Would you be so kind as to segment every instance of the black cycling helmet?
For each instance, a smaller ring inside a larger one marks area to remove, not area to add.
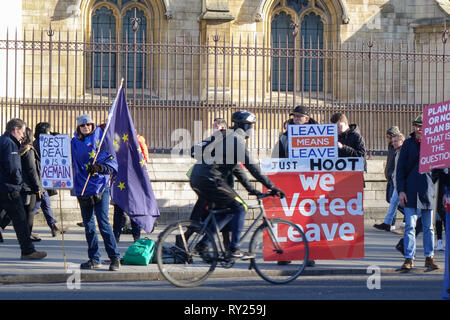
[[[232,122],[233,122],[239,125],[240,124],[251,124],[256,123],[256,117],[253,113],[243,110],[245,111],[238,111],[232,114]]]

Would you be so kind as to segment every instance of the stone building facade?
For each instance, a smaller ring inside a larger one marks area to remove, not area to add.
[[[225,45],[273,48],[285,46],[328,49],[351,48],[358,50],[368,50],[368,45],[375,50],[391,49],[409,51],[443,53],[442,34],[445,20],[450,25],[450,2],[445,0],[180,0],[18,0],[9,13],[2,14],[11,18],[0,21],[0,31],[4,39],[5,28],[9,28],[9,40],[14,38],[13,30],[17,27],[19,39],[48,40],[47,32],[50,28],[58,33],[51,40],[57,41],[133,42],[133,20],[139,23],[136,42],[179,43],[214,44],[214,34],[221,36],[216,39],[218,47]],[[194,83],[192,90],[203,97],[217,88],[218,99],[230,99],[230,88],[245,82],[246,87],[240,88],[239,93],[260,100],[267,100],[267,94],[262,96],[255,92],[290,91],[296,78],[296,91],[307,91],[310,84],[313,91],[324,91],[324,82],[329,83],[327,90],[335,98],[344,98],[344,92],[350,92],[346,98],[351,101],[356,94],[361,101],[361,93],[353,91],[353,84],[338,77],[338,73],[357,73],[363,66],[357,63],[320,65],[302,66],[300,60],[295,63],[298,70],[304,69],[302,75],[293,77],[291,61],[285,66],[272,61],[250,57],[248,62],[227,57],[227,61],[192,61],[192,69],[197,73],[198,64],[202,64],[201,74],[204,83],[208,82],[208,90],[198,90],[198,83]],[[406,81],[400,79],[406,70],[418,76],[419,72],[409,62],[398,68],[388,64],[384,72],[388,79],[395,78],[392,85],[385,89],[381,88],[379,93],[389,95],[395,90],[404,89],[404,97],[423,90],[412,78]],[[94,86],[102,79],[89,77],[83,84],[81,75],[92,66],[93,61],[79,62],[76,66],[67,58],[67,71],[72,75],[77,72],[79,84],[66,89],[64,75],[60,79],[61,97],[69,90],[69,95],[81,95],[84,86]],[[180,82],[173,84],[173,70],[178,70],[180,75],[184,68],[180,58],[175,64],[158,61],[136,62],[138,70],[146,63],[160,66],[161,70],[160,80],[162,84],[160,94],[164,97],[166,90],[171,97],[173,86],[183,86]],[[108,62],[105,55],[103,63],[104,70],[113,66],[112,77],[108,81],[117,83],[120,76],[124,72],[125,58],[120,55]],[[450,70],[439,71],[440,66],[430,66],[430,86],[439,88],[435,95],[446,97],[439,83],[445,78],[450,78]],[[156,75],[149,72],[142,81],[138,72],[137,87],[143,85],[147,88]],[[26,57],[25,75],[31,74],[30,58]],[[31,80],[26,76],[25,87],[30,88]],[[60,58],[64,66],[66,54],[62,51]],[[186,69],[185,80],[190,80],[191,74]],[[375,85],[379,80],[363,79]],[[35,61],[34,68],[41,68],[39,61]],[[168,88],[164,84],[165,77],[169,77]],[[130,75],[134,66],[129,62]],[[43,96],[49,95],[45,86]],[[18,59],[18,69],[23,63]],[[49,88],[56,95],[56,88]],[[239,90],[234,90],[235,99]],[[207,69],[211,73],[207,79]],[[216,73],[213,78],[214,66]]]

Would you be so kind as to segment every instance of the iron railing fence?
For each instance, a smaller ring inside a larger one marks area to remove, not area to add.
[[[255,112],[259,118],[255,132],[249,143],[250,148],[260,154],[270,153],[292,109],[299,104],[309,106],[312,116],[321,123],[327,123],[334,112],[345,112],[352,123],[358,124],[371,154],[387,150],[385,132],[391,125],[398,125],[406,135],[411,129],[411,121],[427,105],[450,99],[448,84],[450,80],[450,55],[444,38],[410,43],[383,43],[371,40],[334,45],[320,40],[294,38],[293,47],[282,47],[289,41],[242,38],[228,39],[215,35],[204,41],[179,34],[159,41],[137,42],[136,38],[123,42],[111,42],[111,36],[102,37],[103,42],[93,42],[68,33],[49,31],[15,33],[13,37],[8,33],[4,40],[0,40],[0,112],[0,130],[4,130],[6,122],[13,117],[21,117],[32,128],[40,121],[50,122],[55,131],[71,135],[74,131],[75,116],[89,111],[98,123],[103,122],[115,96],[121,78],[125,79],[127,98],[137,131],[144,135],[151,151],[165,151],[187,146],[202,139],[215,117],[222,117],[229,121],[234,111],[244,109]]]

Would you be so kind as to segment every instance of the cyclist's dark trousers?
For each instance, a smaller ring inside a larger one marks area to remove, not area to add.
[[[239,248],[239,239],[244,226],[246,211],[246,206],[244,202],[234,190],[222,179],[215,179],[197,176],[191,176],[191,186],[198,196],[209,203],[214,203],[216,209],[230,208],[231,209],[230,213],[220,214],[216,216],[217,223],[220,231],[230,220],[231,222],[232,236],[230,246],[231,249],[235,249]],[[210,227],[214,233],[215,230],[214,226],[210,226]]]

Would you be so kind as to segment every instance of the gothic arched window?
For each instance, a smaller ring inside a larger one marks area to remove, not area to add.
[[[300,85],[298,89],[305,91],[319,91],[323,90],[323,59],[318,57],[318,53],[308,49],[314,49],[323,48],[324,26],[320,14],[324,13],[320,1],[315,1],[312,9],[309,0],[280,0],[277,5],[273,7],[273,11],[271,23],[271,41],[272,48],[281,50],[274,50],[272,58],[271,86],[273,91],[293,91],[294,83],[294,62],[299,71],[296,76]],[[292,56],[292,51],[287,49],[294,48],[294,41],[296,41],[298,49],[307,49],[300,54],[308,56],[296,61],[292,58],[287,58],[286,55]],[[294,23],[300,24],[299,28],[302,32],[294,39],[292,34]],[[284,47],[286,50],[279,49]]]
[[[94,88],[101,88],[115,87],[116,81],[116,66],[117,62],[115,53],[108,52],[110,48],[106,46],[102,46],[102,44],[111,42],[112,43],[116,42],[116,20],[112,12],[113,11],[104,6],[94,11],[93,16],[92,29],[93,27],[93,34],[94,50],[97,50],[94,54],[93,70],[94,74]]]
[[[146,83],[146,63],[144,55],[141,53],[147,40],[148,26],[152,11],[147,1],[137,0],[98,0],[93,3],[92,16],[91,37],[93,44],[93,55],[91,60],[92,70],[92,80],[88,79],[94,88],[117,88],[119,78],[126,78],[125,86],[129,87],[144,88]],[[107,45],[109,43],[123,43],[134,44],[135,40],[137,45],[133,46]],[[138,21],[138,27],[136,32],[133,31],[133,25],[136,20]]]
[[[319,91],[323,90],[323,59],[318,58],[318,51],[305,51],[305,56],[310,56],[313,58],[304,58],[303,61],[303,91]],[[319,16],[313,13],[311,13],[303,18],[301,28],[301,36],[305,49],[323,49],[323,24]]]

